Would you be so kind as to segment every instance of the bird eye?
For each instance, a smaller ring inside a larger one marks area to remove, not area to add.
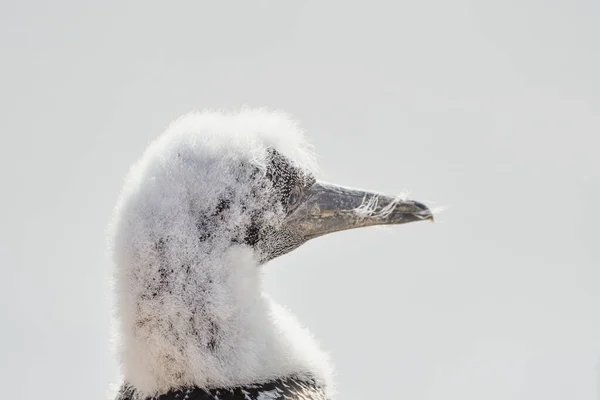
[[[301,190],[299,186],[294,186],[291,190],[288,199],[288,207],[292,207],[296,205],[298,202],[301,196]]]

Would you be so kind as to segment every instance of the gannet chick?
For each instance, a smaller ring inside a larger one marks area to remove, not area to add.
[[[256,400],[330,398],[332,392],[331,369],[328,358],[307,330],[287,311],[271,300],[261,289],[261,266],[270,260],[289,252],[311,239],[337,231],[380,224],[400,224],[433,218],[430,209],[418,202],[334,185],[315,180],[316,160],[300,129],[287,115],[279,112],[246,109],[238,113],[194,112],[179,118],[150,146],[128,174],[111,225],[111,245],[116,268],[114,277],[123,382],[116,399],[233,399]]]

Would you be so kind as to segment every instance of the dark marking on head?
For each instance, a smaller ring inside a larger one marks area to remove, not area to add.
[[[293,191],[298,197],[302,190],[314,184],[315,178],[294,164],[290,160],[274,149],[270,148],[267,152],[267,164],[264,175],[269,183],[269,191],[271,192],[273,208],[280,207],[286,212],[291,212],[289,197]],[[256,210],[251,217],[251,224],[247,227],[244,242],[253,247],[259,246],[264,257],[263,261],[267,261],[287,252],[296,245],[292,237],[286,233],[264,223],[263,210]]]
[[[214,352],[217,349],[218,345],[218,341],[219,333],[220,329],[217,323],[216,323],[212,320],[209,319],[208,334],[208,338],[207,347],[209,350]]]
[[[299,168],[295,166],[284,156],[275,150],[270,148],[268,151],[268,161],[266,173],[266,177],[271,181],[278,200],[285,206],[288,197],[292,189],[296,185],[302,185],[306,179],[306,175]]]
[[[161,294],[168,292],[171,293],[171,289],[169,287],[169,260],[167,250],[169,239],[167,236],[162,238],[158,238],[154,243],[152,249],[156,254],[156,264],[153,266],[148,266],[157,268],[158,276],[152,275],[151,281],[147,282],[147,286],[141,296],[142,299],[156,298]]]
[[[219,202],[213,215],[213,216],[217,216],[230,208],[230,200],[225,198],[222,198]]]
[[[203,215],[199,217],[196,223],[196,227],[198,232],[198,239],[202,242],[209,240],[212,236],[208,218]]]
[[[246,229],[246,233],[244,239],[244,243],[251,246],[255,246],[258,242],[260,237],[261,231],[261,222],[260,220],[261,216],[259,212],[255,211],[251,217],[250,225]]]

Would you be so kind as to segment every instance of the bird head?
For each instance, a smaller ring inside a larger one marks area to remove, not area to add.
[[[317,180],[314,154],[297,125],[285,114],[260,110],[244,110],[235,114],[212,112],[191,113],[177,120],[151,145],[129,172],[116,210],[112,228],[112,244],[116,266],[117,311],[122,333],[122,359],[126,379],[145,393],[156,393],[183,384],[223,387],[291,374],[320,375],[321,356],[317,348],[297,324],[277,310],[261,295],[257,266],[289,252],[314,238],[337,231],[381,224],[400,224],[433,218],[427,206],[412,200],[334,185]]]
[[[192,113],[174,122],[163,136],[151,145],[140,162],[133,168],[122,198],[128,207],[127,214],[131,229],[126,236],[145,235],[144,240],[139,242],[157,251],[165,248],[168,241],[184,241],[189,246],[204,250],[205,255],[218,254],[233,246],[247,246],[253,249],[260,264],[293,250],[311,239],[338,231],[376,225],[402,224],[410,222],[433,219],[431,211],[421,203],[401,197],[348,188],[317,180],[313,153],[297,126],[285,114],[255,110],[247,110],[239,114]]]

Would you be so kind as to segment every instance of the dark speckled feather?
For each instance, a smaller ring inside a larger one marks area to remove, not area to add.
[[[184,388],[177,390],[172,390],[164,394],[154,397],[141,398],[136,393],[134,388],[126,384],[122,386],[117,396],[116,400],[327,400],[325,393],[312,379],[302,379],[294,377],[279,379],[259,384],[247,385],[233,388],[213,389],[203,389],[196,387]]]

